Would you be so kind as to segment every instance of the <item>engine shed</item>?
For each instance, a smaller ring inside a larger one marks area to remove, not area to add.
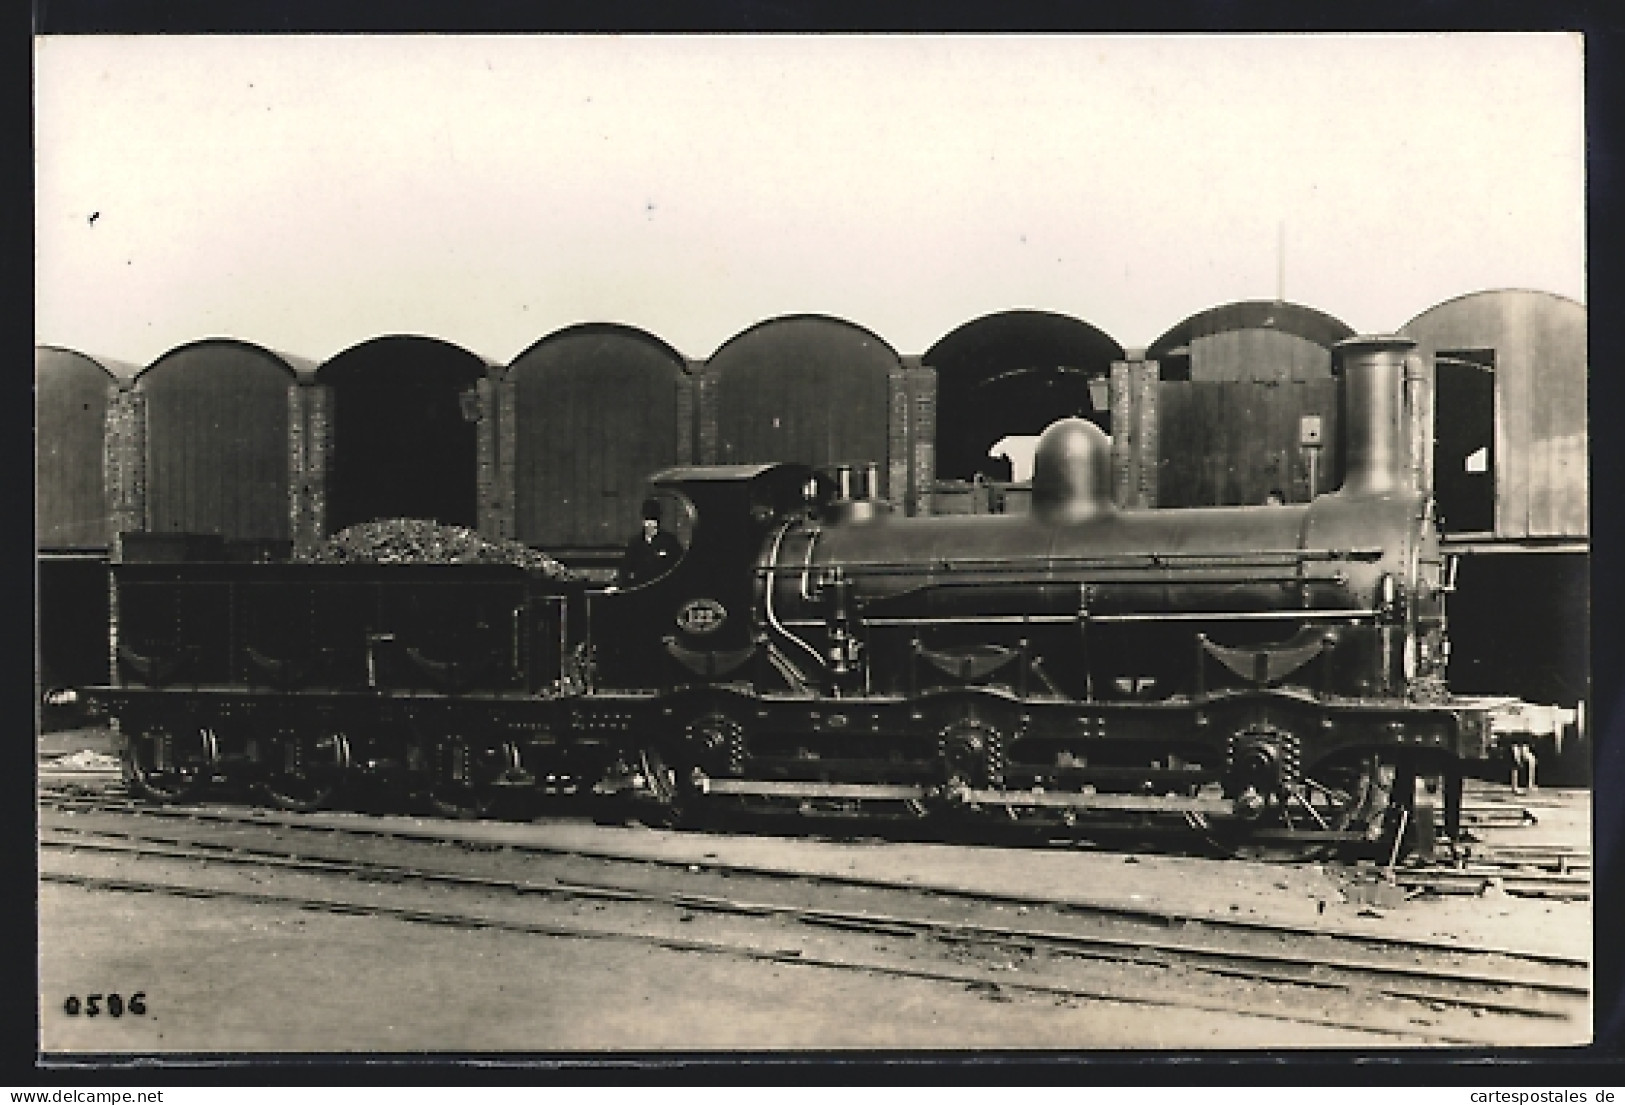
[[[1429,472],[1439,506],[1446,550],[1457,554],[1459,569],[1450,607],[1454,645],[1449,676],[1452,689],[1465,694],[1512,695],[1530,702],[1559,704],[1576,712],[1571,731],[1583,734],[1588,678],[1589,570],[1587,380],[1587,309],[1571,299],[1538,291],[1503,289],[1472,293],[1432,306],[1406,323],[1402,331],[1416,339],[1432,376],[1436,413]],[[1564,756],[1583,771],[1583,756]]]

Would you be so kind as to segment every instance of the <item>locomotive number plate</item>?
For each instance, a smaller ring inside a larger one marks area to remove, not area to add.
[[[702,635],[714,632],[722,627],[727,618],[727,611],[720,603],[708,598],[698,598],[685,603],[677,613],[676,622],[679,628],[691,634]]]

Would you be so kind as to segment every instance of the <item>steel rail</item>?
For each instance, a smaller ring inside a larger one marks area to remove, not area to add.
[[[1084,958],[1158,966],[1183,965],[1214,974],[1336,990],[1370,989],[1400,999],[1437,1002],[1511,1015],[1565,1019],[1568,1012],[1534,1008],[1500,998],[1444,993],[1425,984],[1521,990],[1556,998],[1585,998],[1590,992],[1585,984],[1504,974],[1354,960],[1281,951],[1237,950],[1187,942],[1087,935],[1032,928],[934,920],[864,911],[836,910],[671,891],[562,880],[541,883],[420,869],[348,858],[323,857],[174,840],[58,828],[66,835],[110,837],[104,841],[41,840],[44,847],[205,861],[355,876],[394,883],[415,882],[542,896],[617,900],[755,917],[773,916],[808,924],[893,935],[926,936],[945,942],[1047,950]],[[1318,971],[1343,977],[1314,977]]]
[[[1372,1025],[1368,1020],[1348,1021],[1306,1013],[1301,1015],[1249,1005],[1184,999],[1163,993],[1127,993],[1107,987],[1085,987],[1008,978],[990,979],[985,973],[859,961],[809,953],[800,948],[778,949],[636,932],[595,929],[574,925],[522,921],[459,913],[236,889],[194,886],[155,881],[41,871],[41,881],[96,890],[133,893],[154,893],[190,899],[236,901],[253,905],[285,907],[344,916],[375,917],[461,929],[488,930],[564,938],[630,941],[674,951],[721,955],[782,964],[792,964],[1043,995],[1236,1015],[1297,1025],[1307,1024],[1400,1039],[1429,1039],[1451,1044],[1482,1045],[1483,1038]]]
[[[1467,947],[1410,937],[1304,927],[1287,923],[1227,917],[1208,913],[1188,913],[1124,903],[1060,899],[1010,892],[981,890],[831,872],[805,871],[754,863],[705,859],[704,866],[712,870],[771,879],[795,878],[808,883],[928,894],[972,902],[1052,910],[1056,912],[1112,918],[1164,928],[1195,924],[1216,932],[1245,932],[1289,938],[1318,938],[1385,951],[1400,949],[1418,953],[1510,959],[1574,969],[1589,969],[1589,961],[1555,953],[1490,946]],[[530,854],[581,858],[669,868],[687,868],[697,862],[690,858],[657,856],[602,847],[571,846],[537,841],[477,841],[457,832],[458,823],[446,822],[443,828],[393,826],[385,824],[341,825],[311,820],[311,815],[266,811],[239,813],[226,808],[205,809],[134,805],[107,812],[194,822],[295,830],[334,837],[340,835],[400,841],[462,844]]]

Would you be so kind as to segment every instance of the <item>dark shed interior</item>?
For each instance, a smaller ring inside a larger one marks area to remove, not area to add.
[[[1077,415],[1088,419],[1111,433],[1109,402],[1090,390],[1103,391],[1113,361],[1124,359],[1124,350],[1116,341],[1092,325],[1070,316],[1031,310],[1017,310],[986,316],[962,325],[937,341],[922,357],[922,364],[937,371],[936,475],[940,479],[969,479],[978,474],[1004,476],[992,470],[987,450],[1006,435],[1036,435],[1057,419]]]
[[[338,354],[320,368],[316,379],[332,392],[332,444],[328,488],[328,530],[335,532],[354,524],[382,518],[420,518],[473,528],[477,519],[477,465],[478,383],[488,369],[482,358],[449,342],[417,336],[389,336],[373,339]]]
[[[1434,482],[1448,533],[1479,533],[1496,539],[1582,538],[1588,533],[1587,311],[1584,305],[1560,296],[1518,288],[1471,293],[1436,305],[1407,322],[1402,332],[1418,340],[1420,352],[1436,371]]]

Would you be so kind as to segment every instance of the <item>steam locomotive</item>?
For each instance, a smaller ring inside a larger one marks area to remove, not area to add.
[[[1068,418],[1049,426],[1037,444],[1029,514],[900,518],[880,499],[873,467],[760,464],[668,469],[650,482],[685,553],[664,576],[624,588],[587,588],[496,565],[115,565],[117,685],[87,689],[84,697],[119,720],[128,782],[150,798],[177,799],[219,780],[250,782],[283,806],[319,806],[359,776],[421,794],[445,814],[481,813],[504,793],[626,792],[672,816],[700,806],[748,805],[816,813],[973,814],[1066,825],[1090,818],[1175,818],[1233,838],[1421,850],[1458,833],[1463,774],[1491,753],[1486,714],[1445,693],[1447,573],[1429,503],[1403,463],[1402,409],[1409,338],[1350,338],[1334,350],[1344,401],[1344,485],[1308,504],[1122,511],[1111,502],[1109,440],[1092,423]]]

